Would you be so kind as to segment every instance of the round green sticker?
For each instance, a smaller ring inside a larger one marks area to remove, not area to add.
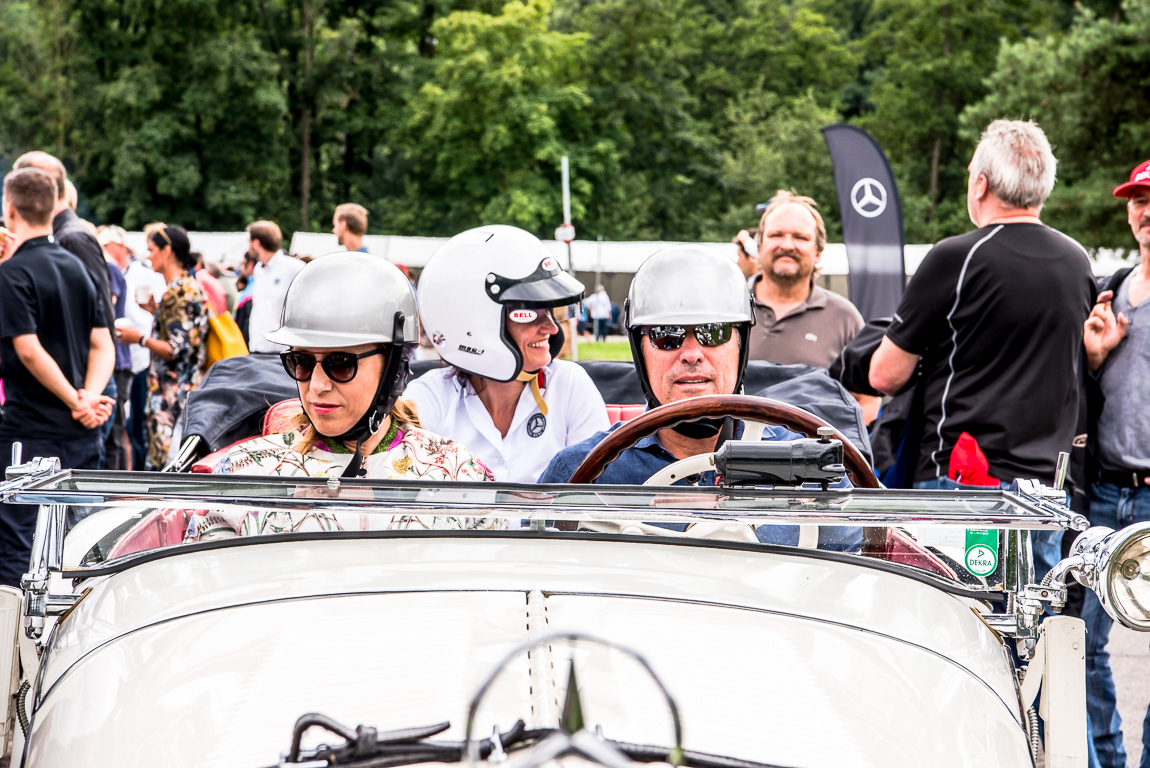
[[[991,574],[997,569],[997,553],[989,547],[983,544],[978,544],[971,547],[966,551],[965,564],[967,569],[973,574],[979,576],[986,576]]]
[[[967,529],[965,539],[965,560],[964,564],[967,570],[975,576],[984,577],[989,576],[996,571],[998,564],[998,531],[994,529]]]

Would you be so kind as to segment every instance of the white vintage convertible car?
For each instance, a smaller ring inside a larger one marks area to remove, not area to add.
[[[1055,615],[1072,575],[1096,590],[1110,614],[1129,627],[1150,629],[1150,526],[1096,530],[1058,503],[1061,493],[1024,481],[1008,492],[891,491],[850,470],[853,451],[825,431],[797,444],[734,443],[708,459],[724,478],[718,487],[467,484],[60,471],[50,458],[18,466],[0,490],[3,501],[41,505],[26,588],[0,594],[0,657],[12,670],[4,700],[14,764],[33,768],[90,766],[386,766],[507,762],[521,768],[552,762],[625,766],[648,761],[706,768],[890,766],[1032,766],[1044,749],[1046,766],[1085,766],[1083,622]],[[189,518],[210,513],[290,518],[295,533],[185,543]],[[1032,578],[1030,534],[1055,528],[1078,536],[1072,555],[1041,584]],[[653,411],[626,426],[628,437],[651,428]],[[833,487],[847,473],[856,487]]]

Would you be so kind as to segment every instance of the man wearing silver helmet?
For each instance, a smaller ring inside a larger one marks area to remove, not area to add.
[[[624,309],[624,319],[640,384],[650,408],[698,396],[740,394],[749,353],[748,337],[755,320],[746,282],[738,266],[723,254],[699,246],[677,246],[658,252],[646,260],[635,274]],[[723,421],[707,420],[664,429],[623,452],[603,473],[597,482],[612,484],[641,484],[661,468],[679,459],[715,451]],[[566,482],[579,462],[617,425],[559,453],[538,480],[542,482]],[[763,439],[794,439],[802,436],[781,427],[768,426]]]
[[[429,429],[465,444],[476,453],[501,482],[533,483],[555,453],[609,426],[604,401],[587,373],[577,364],[555,359],[564,339],[553,313],[582,299],[585,287],[564,270],[535,236],[515,227],[496,225],[469,230],[453,237],[436,252],[422,272],[419,287],[419,309],[425,332],[448,367],[430,371],[411,383],[403,395],[415,403],[422,421]]]
[[[624,309],[624,318],[638,375],[649,408],[705,395],[741,394],[748,357],[749,332],[755,321],[747,283],[737,264],[722,253],[701,246],[677,246],[655,253],[636,271]],[[726,418],[677,424],[637,441],[604,469],[596,484],[640,484],[676,461],[715,451],[722,431],[730,430],[730,439],[742,437],[743,424]],[[566,483],[585,457],[620,423],[558,453],[539,479],[540,483]],[[820,527],[818,544],[819,548],[854,551],[861,545],[861,528]],[[759,542],[789,545],[798,544],[799,526],[772,525],[760,527],[753,532]],[[766,425],[763,440],[794,440],[803,436],[783,427]],[[679,479],[675,484],[715,485],[714,472]],[[655,524],[662,528],[685,529],[680,524]]]

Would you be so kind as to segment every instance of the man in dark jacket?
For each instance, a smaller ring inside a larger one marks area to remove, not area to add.
[[[1150,406],[1142,390],[1150,374],[1150,207],[1150,159],[1133,169],[1128,182],[1116,188],[1113,195],[1127,199],[1128,220],[1139,247],[1141,263],[1132,269],[1121,270],[1102,282],[1097,302],[1085,324],[1084,337],[1088,369],[1085,378],[1088,417],[1087,478],[1089,485],[1089,516],[1092,523],[1116,529],[1150,519]],[[1087,590],[1082,616],[1087,625],[1087,700],[1095,749],[1104,768],[1127,765],[1117,709],[1115,688],[1106,647],[1112,622],[1092,591]],[[1150,710],[1144,723],[1141,768],[1150,768]]]

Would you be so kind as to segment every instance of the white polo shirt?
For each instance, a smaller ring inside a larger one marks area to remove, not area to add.
[[[287,255],[281,249],[265,264],[259,264],[255,267],[252,297],[252,307],[249,323],[249,350],[254,353],[278,353],[285,350],[285,346],[267,341],[265,335],[278,328],[280,324],[286,293],[293,278],[304,267],[304,263]]]
[[[423,429],[455,441],[478,456],[500,482],[535,483],[558,451],[610,427],[603,399],[588,374],[577,364],[566,361],[554,361],[543,369],[545,382],[542,392],[549,413],[544,417],[536,404],[529,385],[523,388],[507,437],[502,436],[470,383],[461,379],[453,368],[433,369],[409,384],[402,396],[416,404]]]

